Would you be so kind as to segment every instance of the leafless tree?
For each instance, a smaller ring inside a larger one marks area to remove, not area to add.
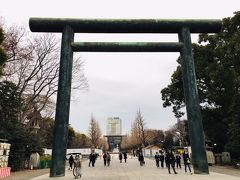
[[[15,83],[19,89],[23,100],[22,109],[20,117],[20,121],[23,123],[27,123],[27,117],[29,113],[33,111],[34,108],[37,108],[39,112],[52,113],[54,108],[53,98],[57,91],[59,70],[60,44],[60,40],[52,34],[47,34],[31,37],[24,28],[16,27],[5,28],[6,37],[3,44],[8,54],[8,58],[3,71],[4,74],[1,80],[7,80]],[[73,76],[73,89],[84,90],[88,89],[88,84],[83,72],[83,63],[79,57],[74,59]]]
[[[136,148],[140,146],[141,146],[140,134],[138,128],[136,121],[134,119],[134,121],[131,126],[131,136],[129,138],[130,143],[131,141],[132,147]]]
[[[153,129],[147,129],[145,130],[146,140],[147,144],[152,145],[150,144],[155,144],[162,145],[162,144],[164,140],[164,132],[163,130]]]
[[[139,109],[137,113],[137,115],[136,120],[139,132],[142,145],[145,146],[146,144],[146,133],[145,135],[146,124],[141,112],[140,109]]]
[[[185,146],[187,145],[187,141],[186,137],[187,133],[186,126],[186,120],[182,120],[178,119],[176,124],[173,125],[169,130],[169,132],[171,132],[175,138],[179,141],[180,146]]]
[[[102,137],[99,139],[99,147],[101,147],[103,151],[105,151],[109,149],[108,144],[106,138]]]
[[[121,150],[124,150],[131,149],[130,146],[131,148],[131,143],[130,138],[132,138],[128,135],[124,136],[123,135],[122,140],[120,146]]]
[[[146,137],[145,132],[146,124],[143,117],[141,112],[140,109],[137,112],[137,114],[135,119],[132,125],[131,134],[131,142],[139,146],[140,149],[141,147],[146,145]]]
[[[121,150],[126,150],[139,149],[137,148],[141,147],[141,142],[137,135],[133,133],[135,132],[133,130],[130,134],[126,134],[126,136],[123,136],[122,139],[121,146],[120,144]]]
[[[99,124],[96,119],[92,116],[91,115],[91,119],[90,121],[88,134],[91,141],[92,147],[93,145],[96,149],[96,147],[100,147],[101,146],[100,144],[100,140],[102,135],[101,130]]]

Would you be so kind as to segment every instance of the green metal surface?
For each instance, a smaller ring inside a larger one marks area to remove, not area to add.
[[[72,27],[75,33],[178,33],[182,27],[189,27],[191,33],[212,33],[219,32],[222,24],[221,20],[213,19],[201,19],[197,20],[187,19],[183,20],[179,19],[79,19],[57,18],[30,18],[29,24],[31,31],[36,32],[62,32],[63,26],[68,25]]]
[[[184,92],[187,114],[188,122],[189,126],[190,140],[192,152],[192,162],[194,169],[194,173],[199,174],[209,174],[209,172],[207,160],[205,147],[205,143],[203,131],[202,118],[201,114],[197,89],[196,80],[194,61],[192,52],[192,48],[190,32],[189,28],[183,28],[179,33],[179,41],[184,44],[181,53],[181,60],[183,79]]]
[[[173,43],[175,42],[169,43],[171,42],[166,43],[162,43],[144,42],[136,42],[132,43],[128,42],[110,42],[112,43],[106,42],[80,42],[76,43],[72,44],[73,51],[78,52],[180,52],[181,48],[183,47],[183,43]]]
[[[52,162],[50,172],[50,177],[58,177],[65,176],[65,162],[67,145],[68,135],[69,113],[70,106],[71,86],[72,72],[73,56],[73,52],[71,46],[72,41],[73,43],[74,37],[74,32],[70,26],[66,25],[62,33],[62,42],[61,47],[60,66],[59,75],[58,88],[57,101],[56,110],[54,130],[54,137],[52,151]]]

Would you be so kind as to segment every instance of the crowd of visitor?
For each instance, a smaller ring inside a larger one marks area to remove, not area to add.
[[[154,157],[157,169],[158,168],[166,168],[167,169],[169,174],[171,174],[171,169],[174,174],[178,174],[175,168],[180,169],[183,167],[181,166],[183,163],[185,173],[190,172],[188,173],[192,174],[190,158],[189,154],[185,151],[182,154],[178,152],[175,152],[171,150],[168,150],[164,151],[160,150],[158,151],[157,151]],[[110,153],[108,152],[104,152],[102,156],[104,166],[110,166],[111,159],[112,157]],[[145,160],[142,151],[139,151],[135,154],[133,151],[133,156],[137,156],[140,166],[144,166],[145,164]],[[94,167],[98,155],[93,152],[89,155],[89,164],[88,162],[89,167]],[[127,163],[127,152],[120,152],[119,151],[118,156],[120,163],[122,163],[124,158],[124,162]],[[69,159],[69,170],[73,170],[74,161],[75,161],[72,155],[71,155]]]

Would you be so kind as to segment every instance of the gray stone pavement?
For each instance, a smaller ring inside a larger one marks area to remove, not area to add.
[[[83,162],[82,174],[83,174],[82,178],[78,178],[85,180],[155,180],[159,179],[168,180],[210,180],[208,179],[215,180],[239,180],[240,178],[235,176],[227,175],[211,172],[210,175],[198,175],[194,174],[192,175],[189,173],[185,173],[183,168],[181,169],[177,169],[178,174],[168,174],[167,168],[157,168],[155,165],[155,161],[146,158],[145,161],[146,162],[145,166],[140,166],[138,162],[137,158],[128,159],[126,163],[120,163],[117,157],[113,157],[110,167],[104,167],[102,159],[97,159],[95,167],[88,167],[88,161]],[[50,178],[48,174],[31,179],[32,180],[45,180],[50,179],[52,180],[57,179],[61,180],[62,179],[75,179],[73,176],[72,171],[66,170],[65,177]]]

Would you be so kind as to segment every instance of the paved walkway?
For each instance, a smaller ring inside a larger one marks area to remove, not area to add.
[[[128,159],[126,163],[119,163],[118,157],[113,157],[110,167],[103,167],[103,160],[98,159],[95,167],[88,167],[88,162],[84,162],[82,171],[83,175],[80,179],[87,180],[155,180],[159,179],[168,180],[210,180],[208,179],[215,180],[239,180],[239,177],[227,175],[211,172],[210,175],[195,175],[197,174],[190,175],[189,173],[185,173],[183,169],[177,169],[178,174],[168,174],[167,168],[156,168],[154,160],[145,159],[146,165],[141,167],[138,162],[136,158]],[[31,179],[32,180],[44,180],[49,179],[54,180],[54,179],[58,180],[65,179],[74,179],[73,175],[71,170],[66,170],[65,177],[53,178],[49,178],[49,174],[48,174]]]

